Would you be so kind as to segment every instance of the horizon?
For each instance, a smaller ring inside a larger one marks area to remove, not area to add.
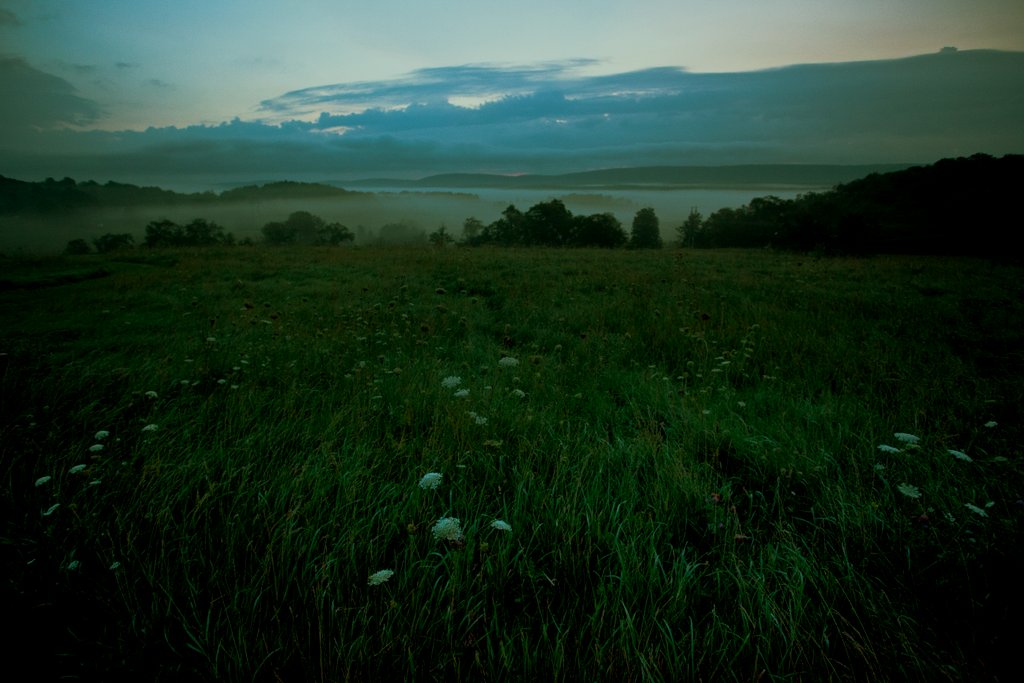
[[[997,156],[1024,150],[1024,6],[1002,0],[973,3],[968,14],[958,3],[917,1],[903,5],[792,2],[764,4],[738,0],[714,8],[646,0],[624,8],[605,3],[550,8],[531,1],[513,11],[444,1],[428,8],[396,1],[363,8],[316,1],[296,7],[272,1],[177,4],[173,11],[155,3],[0,0],[0,96],[0,174],[30,180],[65,176],[173,188],[248,184],[259,179],[341,182],[377,177],[411,179],[446,173],[555,174],[621,167],[771,164],[920,164],[979,153]]]

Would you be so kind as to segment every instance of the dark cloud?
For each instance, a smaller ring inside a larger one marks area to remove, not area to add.
[[[69,125],[84,126],[94,123],[102,117],[103,113],[97,103],[77,95],[73,86],[59,77],[39,71],[18,57],[0,57],[0,100],[4,103],[0,110],[0,147],[23,141],[26,132]]]
[[[586,61],[551,63],[528,67],[462,66],[422,70],[393,81],[340,84],[293,91],[263,103],[263,111],[281,124],[236,120],[220,125],[113,133],[54,132],[32,138],[32,151],[8,159],[10,168],[32,169],[32,175],[107,177],[104,169],[118,169],[121,179],[134,182],[190,177],[340,179],[382,175],[418,176],[447,171],[558,172],[604,167],[673,164],[926,162],[978,152],[997,154],[1024,152],[1024,53],[965,51],[886,61],[794,66],[757,72],[706,74],[668,67],[601,76],[580,75]],[[474,108],[455,106],[459,98],[493,98]]]
[[[115,67],[119,69],[127,69],[136,68],[140,65],[133,63],[120,61],[115,63]]]
[[[561,84],[568,86],[575,80],[572,75],[576,69],[592,64],[594,60],[572,60],[559,62],[547,62],[532,66],[506,67],[470,65],[421,69],[404,78],[387,81],[372,81],[320,86],[293,91],[261,103],[262,109],[268,113],[302,115],[312,113],[360,110],[368,108],[386,108],[411,104],[445,101],[450,97],[495,95],[510,96],[533,92],[540,88]]]
[[[17,16],[12,12],[6,9],[0,8],[0,26],[17,26],[21,24]]]

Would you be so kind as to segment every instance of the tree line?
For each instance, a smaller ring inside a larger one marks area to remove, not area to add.
[[[525,213],[510,204],[498,219],[486,225],[473,216],[464,221],[462,244],[469,246],[495,245],[508,246],[601,247],[661,248],[662,244],[659,219],[652,208],[645,208],[638,211],[633,219],[631,232],[627,234],[620,221],[611,212],[576,216],[558,198],[532,205]]]
[[[354,240],[354,234],[345,226],[339,223],[328,223],[318,216],[305,211],[292,212],[285,221],[266,223],[261,230],[265,244],[273,246],[296,245],[337,246]],[[240,242],[220,225],[202,218],[196,218],[184,226],[165,219],[150,222],[145,228],[144,247],[152,248],[252,245],[252,240],[246,239]],[[75,239],[68,242],[64,252],[70,255],[89,254],[94,248],[97,253],[107,253],[133,247],[136,239],[129,233],[108,233],[92,240],[92,246],[85,239]]]
[[[908,253],[948,255],[1006,256],[1016,252],[1016,228],[1008,220],[1018,211],[1014,204],[1020,181],[1024,176],[1024,156],[1010,155],[999,158],[979,154],[967,158],[945,159],[934,164],[881,174],[872,174],[821,193],[811,193],[787,200],[772,196],[760,197],[741,207],[719,209],[705,219],[696,211],[676,231],[679,246],[700,248],[765,247],[836,254]]]

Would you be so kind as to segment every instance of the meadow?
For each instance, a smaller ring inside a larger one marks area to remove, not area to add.
[[[0,479],[4,492],[0,546],[6,619],[16,630],[7,665],[46,677],[259,680],[873,680],[1007,680],[1018,667],[1012,630],[1022,607],[1024,491],[1020,412],[1024,391],[1024,288],[1019,269],[978,260],[913,257],[834,258],[756,251],[236,247],[3,260],[0,287]]]

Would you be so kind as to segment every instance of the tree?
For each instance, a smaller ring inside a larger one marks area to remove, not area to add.
[[[297,230],[295,227],[282,222],[269,222],[262,227],[261,231],[267,244],[278,246],[295,244],[296,240]]]
[[[93,240],[93,244],[97,252],[102,254],[122,249],[129,248],[134,244],[134,239],[132,235],[127,233],[116,234],[108,233]]]
[[[345,242],[350,242],[355,239],[355,235],[345,226],[336,222],[325,224],[318,234],[318,244],[337,246]]]
[[[480,220],[474,217],[468,217],[463,224],[463,242],[467,244],[476,244],[483,232],[485,226]]]
[[[698,240],[698,236],[703,228],[703,218],[700,212],[696,208],[692,208],[685,222],[676,228],[677,238],[677,246],[682,247],[684,246],[695,247]]]
[[[207,246],[233,242],[233,236],[225,235],[223,227],[217,224],[201,218],[196,218],[184,227],[183,233],[184,239],[184,244],[188,246]]]
[[[431,244],[436,247],[444,247],[453,242],[453,238],[447,232],[446,226],[442,224],[439,229],[429,234],[428,239]]]
[[[648,207],[638,211],[633,220],[629,247],[634,248],[662,248],[662,241],[659,220],[655,213],[653,208]]]
[[[557,199],[553,199],[549,201],[536,204],[529,209],[523,217],[523,235],[524,243],[530,245],[543,245],[562,246],[572,244],[575,227],[572,214],[565,206],[563,202]]]
[[[67,255],[81,255],[88,254],[92,251],[89,245],[84,239],[72,239],[67,244],[64,253]]]
[[[167,219],[157,221],[152,221],[146,226],[145,231],[144,245],[150,248],[180,246],[183,244],[183,232],[181,226]]]
[[[586,216],[579,216],[575,218],[576,225],[574,241],[575,246],[593,246],[609,248],[619,247],[627,243],[627,236],[619,220],[611,212]]]

